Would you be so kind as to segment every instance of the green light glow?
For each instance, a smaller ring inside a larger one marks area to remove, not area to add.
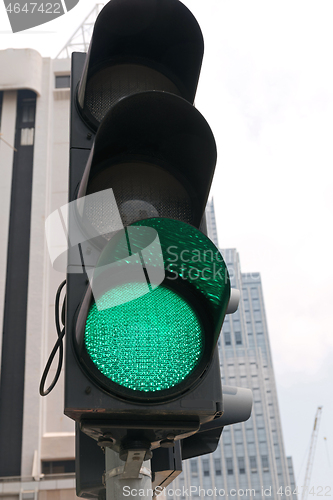
[[[163,286],[159,286],[154,290],[130,302],[125,302],[128,290],[136,284],[128,283],[118,288],[117,293],[124,293],[124,304],[106,309],[98,310],[95,303],[91,306],[86,323],[85,336],[85,343],[86,349],[91,359],[101,373],[115,383],[135,391],[154,392],[172,388],[184,380],[193,371],[200,361],[204,348],[204,333],[197,314],[185,300],[175,292]],[[115,290],[111,290],[103,295],[99,300],[107,304]]]
[[[206,305],[216,321],[216,330],[219,334],[230,296],[230,281],[227,268],[222,256],[211,240],[201,232],[192,226],[176,220],[164,218],[152,218],[136,222],[132,225],[155,228],[159,236],[163,254],[165,269],[172,273],[172,281],[179,276],[191,286],[195,287],[207,300]]]

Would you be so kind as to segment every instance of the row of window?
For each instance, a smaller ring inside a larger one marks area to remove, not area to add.
[[[21,103],[21,107],[19,115],[19,119],[20,123],[19,126],[21,135],[20,138],[20,145],[23,146],[33,145],[34,141],[34,127],[35,121],[36,99],[35,97],[31,98],[26,98],[22,99]],[[70,75],[64,75],[60,76],[55,76],[55,88],[70,88]],[[3,92],[0,92],[0,128],[1,126],[2,104],[3,96]]]
[[[234,378],[236,375],[236,367],[234,363],[227,363],[227,370],[225,374],[227,374],[229,378]],[[239,374],[241,377],[247,377],[248,372],[247,367],[244,363],[239,363],[238,366]],[[249,373],[253,376],[257,376],[258,374],[258,366],[256,362],[251,362],[249,368]],[[257,400],[258,398],[260,399],[258,395]]]
[[[228,475],[234,475],[234,469],[233,458],[227,456],[226,461],[226,469]],[[202,459],[202,466],[203,476],[207,477],[210,476],[210,467],[208,459]],[[222,472],[221,459],[217,458],[214,458],[214,462],[215,476],[221,476]],[[192,477],[198,477],[198,465],[197,460],[191,460],[190,464],[191,474]],[[251,473],[257,473],[257,456],[250,456],[249,458]],[[245,474],[245,457],[237,457],[238,464],[238,468],[239,474]],[[269,463],[267,455],[262,455],[261,458],[262,468],[264,472],[269,472]]]
[[[69,88],[70,86],[70,75],[60,75],[55,77],[55,88]]]
[[[242,336],[240,326],[240,320],[233,320],[233,325],[235,344],[237,346],[243,344],[242,340]],[[255,328],[256,334],[263,334],[263,330],[262,317],[261,312],[258,310],[253,311],[253,316],[255,323]],[[225,322],[223,328],[224,342],[225,346],[232,346],[232,340],[229,322]],[[252,322],[250,312],[246,310],[246,320],[247,324],[246,325],[247,332],[250,336],[252,333]],[[266,342],[263,340],[264,344]]]
[[[74,473],[75,471],[75,460],[60,460],[62,461],[56,460],[58,461],[42,461],[42,474],[57,474]]]
[[[251,304],[252,307],[251,307],[253,311],[259,311],[261,310],[260,303],[259,299],[252,299]],[[244,309],[246,312],[250,311],[250,307],[248,299],[243,299]]]
[[[19,139],[19,146],[32,146],[34,143],[35,118],[36,106],[36,96],[28,96],[23,98],[19,98],[18,103],[18,120],[17,125],[18,129],[16,132],[20,134]]]
[[[259,298],[258,289],[257,287],[252,287],[250,288],[251,298],[253,299],[257,299]],[[248,299],[249,297],[248,293],[248,289],[243,287],[242,292],[243,299]]]
[[[224,342],[226,346],[228,346],[232,345],[231,340],[231,336],[230,332],[224,332]],[[242,345],[242,339],[241,332],[237,331],[236,333],[235,331],[235,344],[238,345]]]

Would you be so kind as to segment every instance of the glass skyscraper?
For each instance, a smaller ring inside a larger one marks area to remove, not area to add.
[[[218,344],[222,379],[222,384],[251,388],[253,395],[253,408],[251,418],[246,422],[225,427],[217,449],[215,453],[183,461],[183,473],[168,487],[175,492],[174,498],[187,498],[187,496],[203,498],[218,498],[226,496],[239,499],[246,497],[297,500],[294,494],[295,484],[291,457],[286,458],[284,448],[275,381],[264,304],[260,273],[245,274],[241,272],[239,257],[235,249],[222,250],[231,277],[231,286],[241,291],[241,299],[237,312],[226,317]],[[213,201],[209,201],[206,212],[208,233],[213,242],[218,246],[214,206]]]

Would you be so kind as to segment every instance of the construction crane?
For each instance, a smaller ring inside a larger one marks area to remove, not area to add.
[[[315,453],[316,444],[317,442],[318,434],[320,419],[322,411],[322,407],[318,407],[316,412],[313,429],[311,437],[310,447],[308,459],[306,469],[304,481],[303,485],[302,498],[301,500],[305,500],[307,499],[309,487],[311,476]]]

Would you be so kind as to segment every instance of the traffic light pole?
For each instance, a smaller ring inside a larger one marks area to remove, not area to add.
[[[105,448],[105,473],[106,495],[106,500],[121,500],[130,497],[139,495],[142,500],[152,500],[153,495],[151,473],[151,461],[149,460],[142,462],[139,456],[135,457],[140,454],[134,451],[133,455],[129,452],[126,463],[119,458],[119,454],[109,448]]]

